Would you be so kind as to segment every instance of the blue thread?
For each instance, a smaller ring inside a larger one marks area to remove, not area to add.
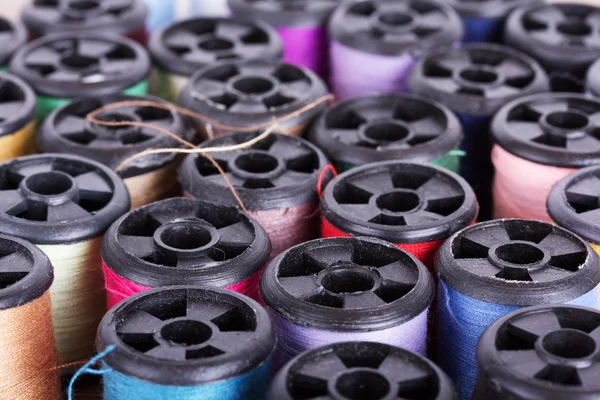
[[[477,18],[471,18],[469,19],[464,19],[465,33],[464,42],[483,42],[500,43],[502,39],[502,33],[504,26],[504,19],[500,18],[491,19]]]
[[[504,315],[523,307],[500,305],[486,302],[469,297],[448,287],[441,279],[438,294],[438,315],[437,326],[440,343],[438,360],[441,366],[445,370],[455,383],[461,400],[466,400],[470,399],[476,380],[477,369],[475,356],[478,340],[488,326]],[[565,303],[575,305],[597,308],[599,295],[597,287],[583,296]]]
[[[174,0],[145,0],[146,3],[149,9],[149,14],[147,22],[147,25],[150,32],[153,32],[167,25],[175,20],[175,7]]]
[[[107,347],[104,351],[93,357],[76,372],[71,379],[68,386],[68,400],[74,400],[73,393],[73,388],[76,381],[82,374],[102,375],[106,374],[110,372],[110,368],[104,368],[99,370],[91,367],[101,360],[108,354],[116,348],[115,344]]]

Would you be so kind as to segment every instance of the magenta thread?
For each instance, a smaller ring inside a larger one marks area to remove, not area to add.
[[[305,67],[313,71],[323,78],[326,78],[328,74],[328,59],[329,59],[327,42],[328,38],[326,28],[322,26],[306,27],[291,27],[279,27],[276,29],[282,39],[284,46],[284,53],[283,60],[289,63]]]

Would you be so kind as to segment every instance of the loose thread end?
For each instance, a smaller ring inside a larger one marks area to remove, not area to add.
[[[110,368],[96,369],[91,367],[99,361],[100,361],[115,349],[117,345],[109,345],[105,350],[93,357],[87,362],[74,374],[69,383],[67,392],[68,396],[68,400],[74,400],[73,393],[73,389],[76,381],[80,376],[84,374],[99,375],[103,375],[112,371]]]

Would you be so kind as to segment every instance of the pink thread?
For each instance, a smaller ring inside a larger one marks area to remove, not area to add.
[[[305,67],[313,71],[326,80],[328,71],[328,59],[327,32],[326,27],[278,27],[277,30],[281,37],[284,45],[284,52],[283,59],[285,62]]]
[[[508,152],[496,144],[492,151],[492,161],[496,170],[493,188],[494,206],[494,219],[509,218],[518,218],[538,220],[550,223],[553,223],[546,210],[546,200],[552,188],[557,182],[577,170],[575,169],[554,167],[535,163],[516,156]]]

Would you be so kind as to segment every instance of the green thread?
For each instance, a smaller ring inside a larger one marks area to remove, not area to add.
[[[461,150],[456,149],[452,150],[443,156],[434,160],[430,161],[430,163],[450,170],[457,173],[460,171],[461,158],[467,154]],[[345,172],[357,167],[357,165],[340,161],[335,162],[336,170],[340,173]]]

